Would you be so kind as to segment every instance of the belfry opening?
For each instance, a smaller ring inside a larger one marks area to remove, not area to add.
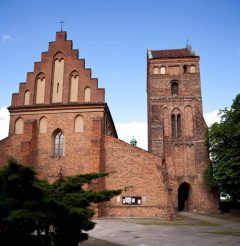
[[[185,182],[181,184],[178,189],[178,209],[179,213],[181,211],[188,211],[189,200],[190,192],[190,184],[189,184],[186,182]]]

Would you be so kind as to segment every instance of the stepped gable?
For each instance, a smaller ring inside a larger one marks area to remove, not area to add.
[[[26,82],[19,84],[19,92],[12,95],[12,101],[10,109],[18,107],[28,107],[46,106],[52,104],[68,105],[73,104],[89,104],[90,100],[86,100],[86,90],[90,90],[91,96],[91,104],[105,103],[105,90],[98,87],[98,78],[92,78],[91,69],[85,67],[85,59],[78,59],[78,50],[72,48],[73,44],[71,40],[67,40],[67,36],[66,32],[56,32],[56,41],[49,43],[49,47],[47,52],[42,52],[41,61],[34,63],[34,72],[28,72]],[[54,90],[60,90],[59,96],[54,97]],[[61,80],[60,83],[56,83],[57,78]],[[58,71],[62,68],[62,71]],[[63,78],[61,79],[61,74]]]

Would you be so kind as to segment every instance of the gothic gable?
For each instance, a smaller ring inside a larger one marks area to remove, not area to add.
[[[104,103],[105,99],[105,93],[104,89],[98,89],[98,81],[96,78],[92,78],[91,73],[91,69],[85,68],[85,59],[78,59],[78,50],[72,49],[72,41],[67,39],[66,32],[56,32],[56,41],[50,42],[48,51],[42,53],[41,62],[34,62],[34,71],[27,73],[27,77],[26,82],[19,84],[19,92],[13,94],[11,107],[20,107],[24,106],[28,107],[53,104],[72,104],[81,103],[79,104],[88,103]]]

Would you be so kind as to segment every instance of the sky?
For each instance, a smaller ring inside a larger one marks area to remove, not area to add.
[[[73,41],[73,48],[79,50],[79,58],[86,58],[86,67],[92,68],[92,76],[98,79],[99,88],[105,88],[106,99],[118,132],[119,138],[129,142],[134,134],[139,147],[147,149],[147,122],[146,77],[146,52],[147,48],[155,50],[185,48],[187,41],[200,56],[202,94],[204,114],[207,123],[210,124],[219,119],[218,110],[230,106],[234,98],[240,91],[240,0],[174,0],[170,1],[156,0],[63,0],[27,0],[0,0],[0,7],[0,114],[0,140],[8,135],[9,114],[6,108],[11,105],[11,94],[18,91],[19,82],[25,82],[27,72],[33,71],[34,62],[41,61],[41,52],[48,51],[48,43],[55,40],[55,33],[60,30],[60,21],[65,20],[63,30],[67,32],[67,38]]]

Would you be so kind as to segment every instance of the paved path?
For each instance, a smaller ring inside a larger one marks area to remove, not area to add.
[[[240,246],[240,237],[235,236],[219,235],[213,234],[208,232],[229,231],[240,232],[240,223],[235,222],[223,219],[215,218],[203,215],[187,213],[181,213],[185,216],[195,219],[219,224],[221,226],[196,226],[158,225],[144,225],[127,222],[126,220],[118,219],[100,219],[96,220],[97,224],[94,230],[89,232],[90,236],[127,246],[184,246],[213,246],[217,245],[232,246]]]

